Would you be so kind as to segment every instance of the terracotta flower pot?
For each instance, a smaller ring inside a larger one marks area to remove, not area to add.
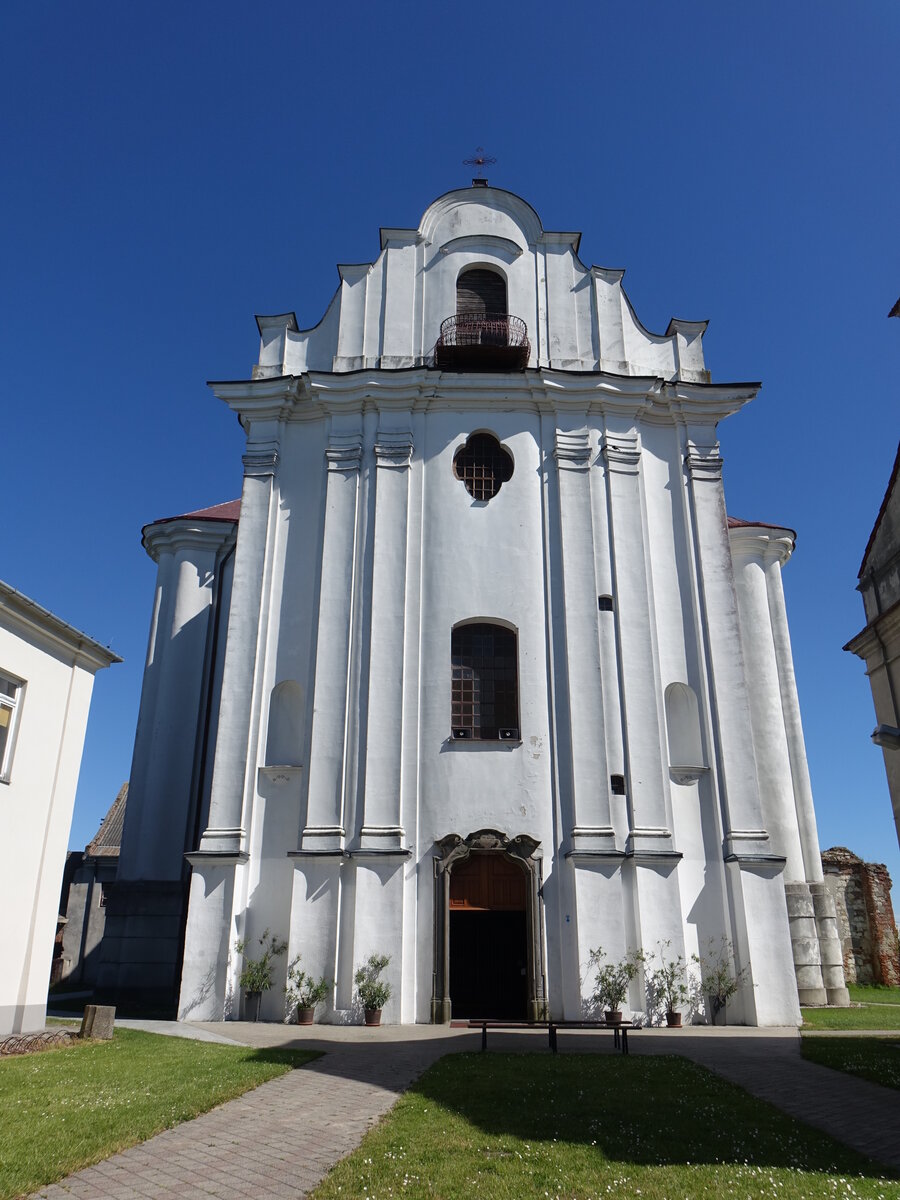
[[[314,1021],[315,1007],[298,1007],[297,1012],[297,1023],[300,1025],[311,1025]]]
[[[366,1026],[379,1026],[381,1022],[382,1009],[364,1009],[364,1020]]]
[[[682,1026],[682,1014],[679,1012],[666,1011],[666,1021],[668,1027],[679,1028]]]
[[[609,1024],[620,1023],[622,1020],[622,1010],[607,1010],[604,1015],[606,1022]]]

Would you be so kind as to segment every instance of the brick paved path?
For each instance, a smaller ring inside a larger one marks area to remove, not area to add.
[[[370,1031],[317,1026],[310,1036],[298,1036],[298,1027],[227,1025],[228,1033],[249,1044],[328,1049],[325,1057],[267,1083],[199,1117],[160,1134],[35,1194],[48,1200],[126,1200],[136,1197],[215,1197],[225,1200],[303,1197],[337,1161],[355,1148],[371,1125],[393,1105],[399,1095],[431,1063],[452,1049],[477,1048],[479,1035],[427,1027],[432,1036],[411,1038],[399,1026]]]
[[[233,1039],[259,1046],[286,1045],[327,1050],[324,1058],[270,1082],[214,1110],[34,1194],[47,1200],[127,1200],[132,1197],[215,1197],[226,1200],[290,1197],[301,1200],[335,1162],[355,1148],[369,1127],[392,1106],[400,1093],[430,1064],[445,1053],[478,1048],[481,1034],[430,1026],[386,1027],[379,1030],[317,1026],[307,1033],[290,1026],[234,1024],[225,1027]],[[684,1055],[885,1164],[900,1165],[900,1093],[803,1061],[795,1031],[685,1029],[677,1034],[645,1029],[630,1040],[633,1053],[674,1053]],[[491,1049],[547,1052],[546,1033],[493,1035]],[[561,1052],[611,1053],[610,1039],[592,1034],[560,1034]],[[223,1028],[209,1024],[210,1033]]]

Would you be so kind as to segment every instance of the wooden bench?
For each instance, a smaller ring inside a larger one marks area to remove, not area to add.
[[[557,1053],[557,1033],[558,1029],[605,1030],[612,1030],[614,1037],[614,1048],[620,1048],[623,1055],[629,1055],[628,1042],[628,1031],[640,1028],[631,1021],[624,1020],[617,1022],[579,1020],[573,1021],[549,1021],[549,1029],[550,1047],[553,1053]]]
[[[483,1053],[487,1048],[487,1035],[488,1029],[499,1030],[520,1030],[549,1029],[549,1022],[510,1021],[490,1019],[470,1019],[467,1027],[471,1029],[480,1028],[482,1032],[482,1038],[481,1049]]]
[[[549,1046],[552,1053],[558,1053],[557,1034],[559,1029],[604,1030],[612,1030],[614,1035],[614,1046],[621,1049],[623,1055],[629,1054],[627,1037],[628,1031],[637,1028],[631,1021],[608,1023],[604,1020],[598,1021],[580,1021],[551,1020],[542,1022],[510,1021],[487,1019],[469,1019],[468,1028],[473,1029],[480,1028],[482,1033],[481,1051],[486,1051],[488,1030],[523,1030],[544,1029],[548,1030]]]

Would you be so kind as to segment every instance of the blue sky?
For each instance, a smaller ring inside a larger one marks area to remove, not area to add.
[[[436,195],[471,180],[462,160],[481,144],[498,158],[489,180],[527,198],[550,229],[581,229],[584,261],[627,269],[626,288],[644,325],[661,332],[671,316],[710,320],[705,352],[715,380],[763,380],[759,399],[720,427],[730,513],[788,524],[800,535],[785,583],[822,846],[842,843],[900,875],[900,861],[880,752],[868,742],[875,720],[863,665],[840,648],[864,624],[856,571],[889,476],[900,430],[900,323],[886,318],[900,291],[897,232],[900,8],[892,2],[697,3],[411,4],[169,3],[138,5],[39,3],[5,6],[0,22],[0,123],[4,146],[0,288],[6,478],[0,576],[122,655],[126,662],[97,677],[70,844],[83,847],[129,771],[155,573],[139,542],[143,523],[239,495],[241,438],[237,422],[204,386],[207,378],[246,378],[258,350],[253,314],[295,310],[302,326],[319,320],[338,282],[334,264],[375,258],[379,225],[412,226]]]

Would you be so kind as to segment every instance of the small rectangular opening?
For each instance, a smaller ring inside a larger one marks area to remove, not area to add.
[[[613,612],[613,600],[611,596],[607,595],[602,595],[598,597],[598,607],[600,612]]]
[[[611,790],[613,795],[626,795],[625,778],[622,774],[615,774],[610,776],[610,782]]]

